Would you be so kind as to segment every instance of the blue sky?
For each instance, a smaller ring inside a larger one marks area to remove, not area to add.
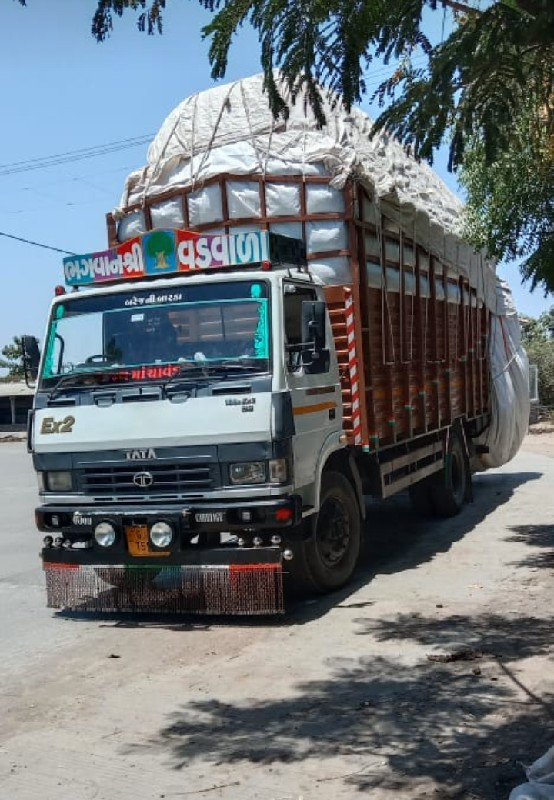
[[[207,54],[209,43],[201,40],[200,29],[211,17],[193,0],[170,3],[165,15],[165,34],[152,37],[137,33],[132,13],[117,21],[111,40],[99,45],[90,36],[90,24],[96,0],[28,0],[28,7],[4,0],[0,14],[0,81],[2,104],[0,135],[0,166],[157,132],[165,116],[185,97],[212,85]],[[0,231],[80,253],[101,249],[106,245],[105,213],[118,203],[126,174],[145,163],[147,146],[143,145],[114,154],[0,178]],[[54,286],[62,281],[61,255],[0,237],[1,300],[0,311],[0,348],[15,334],[33,333],[41,337]],[[232,51],[226,81],[259,72],[259,49],[252,31],[242,31]],[[554,303],[554,297],[544,299],[539,291],[532,294],[521,285],[517,267],[501,267],[500,273],[510,281],[519,310],[534,317]],[[453,190],[457,190],[455,178],[447,173],[442,152],[434,167]],[[377,65],[367,72],[371,88],[383,77]]]

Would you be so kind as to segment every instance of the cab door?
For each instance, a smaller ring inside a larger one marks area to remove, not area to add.
[[[292,401],[295,426],[295,434],[293,443],[295,486],[299,488],[314,483],[320,454],[325,442],[333,433],[342,430],[342,402],[336,357],[329,320],[326,311],[326,346],[330,352],[329,364],[322,366],[325,370],[315,374],[307,372],[299,353],[293,347],[302,343],[302,301],[323,300],[323,293],[312,287],[289,281],[283,283],[283,303],[285,347],[285,372]]]

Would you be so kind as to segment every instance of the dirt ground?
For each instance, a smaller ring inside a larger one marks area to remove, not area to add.
[[[540,422],[530,426],[528,433],[521,447],[526,450],[546,455],[551,458],[554,458],[554,423],[546,422]]]
[[[524,779],[521,763],[530,763],[553,743],[554,665],[552,582],[554,572],[554,432],[530,433],[516,459],[504,467],[475,477],[474,502],[452,521],[428,522],[415,518],[405,496],[367,506],[368,545],[355,583],[338,595],[293,606],[285,618],[252,620],[128,617],[87,617],[46,611],[40,570],[2,552],[0,566],[9,564],[0,580],[0,796],[16,800],[133,800],[196,798],[200,800],[351,800],[368,795],[374,800],[506,800],[512,788]],[[18,509],[15,487],[21,485],[18,462],[30,488],[34,480],[21,444],[0,447],[0,471],[15,481],[5,494],[16,526],[27,532],[20,542],[37,556],[29,520],[31,488]],[[10,455],[10,474],[2,460]]]

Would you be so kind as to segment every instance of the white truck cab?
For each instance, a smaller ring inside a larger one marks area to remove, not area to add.
[[[323,473],[337,453],[345,458],[340,377],[322,285],[308,273],[300,242],[296,249],[265,233],[272,258],[250,264],[190,270],[167,277],[164,266],[155,278],[104,280],[89,288],[56,296],[51,307],[38,378],[30,438],[42,505],[36,511],[37,525],[45,534],[42,554],[47,580],[49,605],[94,608],[166,608],[167,602],[178,610],[267,612],[282,610],[282,567],[287,562],[300,581],[322,590],[338,586],[350,577],[358,554],[360,505],[354,485],[338,473],[338,493],[329,498],[329,480]],[[322,500],[329,503],[330,528],[314,563],[305,543],[312,539]],[[65,276],[82,279],[73,261]],[[285,244],[285,258],[277,249]]]

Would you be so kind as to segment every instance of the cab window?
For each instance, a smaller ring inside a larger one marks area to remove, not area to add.
[[[284,284],[284,321],[285,345],[299,345],[302,341],[302,301],[313,301],[317,300],[316,291],[312,288],[292,284]]]

